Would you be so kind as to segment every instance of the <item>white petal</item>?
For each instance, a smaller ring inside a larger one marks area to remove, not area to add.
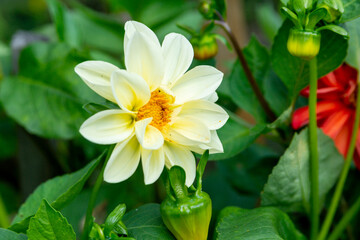
[[[214,130],[209,132],[211,132],[211,141],[209,143],[205,144],[199,144],[200,148],[205,149],[209,149],[209,153],[211,154],[218,153],[223,153],[223,147],[221,142],[218,136],[216,131]]]
[[[214,92],[208,96],[204,97],[203,100],[205,100],[215,103],[219,98],[217,93],[215,92]]]
[[[181,167],[185,170],[186,176],[186,184],[188,187],[191,186],[194,181],[196,173],[196,164],[194,155],[192,154],[190,150],[182,146],[168,142],[165,142],[164,147],[165,158],[165,162],[166,166],[170,169],[171,167],[176,165]]]
[[[101,61],[87,61],[77,65],[75,68],[75,71],[90,88],[98,94],[106,99],[116,103],[115,97],[113,95],[110,82],[111,75],[114,71],[119,69],[119,68],[109,63]]]
[[[120,142],[124,140],[130,136],[134,131],[134,115],[128,113],[121,110],[106,110],[95,114],[85,121],[80,128],[80,133],[87,139],[95,143],[102,144],[112,144]]]
[[[218,88],[222,80],[223,73],[213,67],[209,66],[198,66],[185,73],[180,79],[179,78],[171,89],[174,94],[176,95],[175,104],[180,104],[192,100],[196,100],[201,99],[210,95]]]
[[[130,138],[116,145],[105,168],[104,173],[104,181],[111,183],[115,183],[123,181],[129,178],[135,171],[139,163],[140,159],[140,146],[135,136],[131,136]]]
[[[187,146],[190,150],[199,154],[203,154],[205,152],[203,151],[209,150],[209,152],[210,154],[223,153],[223,147],[221,142],[215,130],[209,132],[211,132],[211,139],[210,143],[204,144],[199,144],[191,146]]]
[[[132,37],[127,44],[127,48],[125,52],[125,63],[126,67],[129,72],[136,73],[142,77],[148,84],[151,91],[157,89],[160,85],[163,78],[163,72],[164,70],[162,52],[160,45],[155,44],[151,41],[148,41],[143,33],[135,32]]]
[[[229,117],[226,111],[216,104],[205,100],[196,100],[194,101],[190,101],[183,104],[181,112],[177,115],[180,117],[185,117],[194,118],[202,122],[211,130],[215,130],[221,128],[225,124]]]
[[[160,176],[163,170],[165,164],[165,160],[163,148],[162,147],[157,150],[151,150],[143,149],[141,150],[142,154],[142,164],[144,175],[145,184],[151,184],[155,182]]]
[[[152,118],[148,118],[136,122],[135,125],[135,132],[138,140],[142,147],[146,149],[154,150],[158,149],[162,146],[164,142],[164,138],[161,132],[156,128],[150,125],[149,125],[152,120]]]
[[[146,104],[149,100],[151,95],[149,87],[144,79],[142,79],[138,74],[128,72],[124,70],[118,70],[113,73],[111,79],[111,84],[113,93],[120,107],[125,110],[133,111],[137,111],[141,107]]]
[[[142,23],[134,21],[128,21],[125,23],[124,30],[125,28],[124,45],[124,52],[126,52],[127,47],[129,40],[133,37],[135,32],[139,32],[143,34],[145,34],[144,35],[148,41],[151,41],[160,46],[160,44],[157,37],[153,31],[145,25]]]
[[[193,59],[194,53],[192,46],[188,40],[183,36],[179,34],[173,33],[169,33],[171,34],[166,35],[162,45],[164,60],[164,72],[165,70],[164,77],[162,84],[165,85],[170,86],[174,84],[176,80],[184,74],[190,66]]]
[[[198,120],[191,118],[180,117],[176,117],[176,119],[173,124],[172,124],[166,137],[173,142],[178,143],[184,145],[194,145],[202,143],[209,143],[211,137],[210,132],[206,125]]]

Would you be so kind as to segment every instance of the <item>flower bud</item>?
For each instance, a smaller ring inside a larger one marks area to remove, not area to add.
[[[306,60],[310,60],[315,57],[319,53],[321,36],[319,32],[301,30],[293,28],[290,31],[288,40],[287,45],[288,50],[290,53],[292,55]]]
[[[187,188],[185,185],[185,179],[186,177],[185,172],[180,166],[173,166],[169,171],[169,178],[166,183],[167,197],[161,204],[160,208],[163,221],[166,226],[173,234],[177,240],[188,240],[192,239],[197,240],[206,240],[212,212],[212,205],[211,200],[208,194],[202,191],[202,177],[209,155],[208,149],[201,158],[197,167],[197,189],[191,188]]]
[[[200,4],[198,10],[199,8],[199,11],[203,16],[205,19],[213,19],[214,14],[214,10],[212,5],[210,1],[206,0],[202,0]]]
[[[194,50],[194,57],[199,60],[204,60],[212,58],[217,55],[218,49],[218,45],[215,36],[211,34],[207,34],[200,37],[194,37],[189,41],[192,43]]]
[[[191,239],[202,240],[206,240],[207,238],[209,225],[210,223],[212,211],[212,205],[210,197],[204,191],[199,194],[194,194],[186,197],[182,199],[176,199],[166,198],[161,204],[161,213],[163,221],[168,229],[173,233],[177,240],[187,240]]]

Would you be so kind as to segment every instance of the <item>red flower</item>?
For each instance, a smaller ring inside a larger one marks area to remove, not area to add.
[[[345,63],[334,71],[319,79],[318,82],[317,96],[318,100],[317,105],[317,123],[324,133],[333,139],[337,148],[341,154],[345,157],[349,147],[355,115],[356,94],[357,82],[357,70]],[[309,111],[308,106],[296,109],[293,115],[292,126],[294,129],[298,129],[309,123]],[[360,133],[356,142],[356,147],[354,155],[354,160],[358,169],[360,169]],[[301,91],[301,95],[308,97],[309,95],[309,87],[307,87]]]

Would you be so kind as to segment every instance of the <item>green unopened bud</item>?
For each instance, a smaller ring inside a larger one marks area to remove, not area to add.
[[[161,205],[161,213],[163,221],[167,227],[173,234],[177,240],[187,240],[191,239],[202,240],[206,240],[207,238],[209,225],[210,223],[212,211],[212,206],[210,197],[204,191],[199,194],[194,194],[182,199],[175,200],[170,198],[166,198]]]
[[[210,1],[206,0],[202,1],[201,2],[198,9],[199,9],[199,11],[203,16],[206,19],[213,19],[214,14],[214,10],[212,5]]]
[[[207,34],[200,37],[194,37],[189,41],[192,43],[194,50],[194,56],[195,58],[200,60],[204,60],[212,58],[217,55],[218,49],[218,45],[216,40],[215,35],[209,34]]]
[[[173,233],[177,240],[206,240],[208,235],[208,230],[211,218],[212,210],[212,205],[211,200],[208,194],[202,191],[202,177],[209,155],[208,149],[201,158],[197,167],[196,175],[197,179],[197,190],[193,186],[188,189],[185,185],[185,179],[186,177],[185,172],[180,166],[175,166],[171,168],[168,175],[169,179],[166,183],[167,195],[166,199],[161,204],[161,213],[163,221],[168,229]]]
[[[320,48],[320,44],[321,36],[319,32],[313,31],[308,31],[292,28],[290,31],[288,40],[287,45],[288,51],[289,51],[291,55],[307,60],[311,60],[313,58],[318,55]]]
[[[326,9],[327,10],[327,14],[324,18],[325,21],[329,23],[333,22],[339,19],[342,15],[344,11],[344,9],[343,4],[341,0],[322,0],[324,1],[319,1],[318,5],[319,9],[321,7]]]

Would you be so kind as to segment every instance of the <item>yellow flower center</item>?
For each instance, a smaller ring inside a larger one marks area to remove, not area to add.
[[[140,108],[137,115],[137,120],[140,120],[152,117],[153,118],[150,124],[151,125],[162,131],[167,124],[171,121],[171,114],[173,111],[170,106],[175,102],[175,98],[159,88],[151,93],[151,97],[147,104]]]

